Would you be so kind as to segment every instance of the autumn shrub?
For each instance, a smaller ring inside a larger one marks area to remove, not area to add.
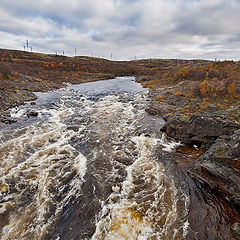
[[[163,101],[164,99],[165,98],[161,96],[157,96],[156,99],[156,101]]]
[[[173,92],[173,95],[176,96],[184,95],[184,93],[179,91],[175,92]]]
[[[208,94],[209,90],[209,84],[206,78],[204,81],[203,81],[199,84],[200,88],[201,97],[202,96],[206,96]]]
[[[227,89],[228,94],[230,98],[234,98],[236,95],[236,85],[233,81]]]

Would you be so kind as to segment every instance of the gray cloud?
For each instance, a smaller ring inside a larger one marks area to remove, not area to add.
[[[35,50],[49,53],[65,51],[67,55],[73,55],[75,46],[78,50],[78,54],[82,55],[109,56],[112,52],[115,59],[132,59],[135,55],[139,58],[159,57],[164,58],[203,58],[212,59],[216,57],[220,59],[239,59],[240,35],[238,24],[240,20],[240,2],[236,0],[124,0],[51,0],[41,0],[37,1],[23,0],[0,0],[0,47],[23,49],[23,44],[27,37]]]

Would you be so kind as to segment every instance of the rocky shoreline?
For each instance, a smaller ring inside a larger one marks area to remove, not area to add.
[[[192,83],[188,81],[182,82],[172,87],[163,87],[149,91],[149,104],[146,110],[149,114],[156,115],[163,118],[166,121],[161,131],[166,133],[170,137],[180,141],[185,144],[197,148],[207,150],[199,157],[193,161],[191,165],[187,167],[188,176],[199,182],[210,190],[218,193],[230,202],[236,206],[240,207],[240,127],[239,123],[234,117],[240,113],[239,100],[235,104],[230,101],[228,107],[221,108],[219,104],[208,103],[201,109],[197,111],[191,111],[190,109],[198,108],[202,100],[197,98],[189,100],[185,96],[183,89],[186,89]]]

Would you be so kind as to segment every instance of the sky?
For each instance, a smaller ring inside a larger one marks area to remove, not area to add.
[[[146,58],[212,59],[223,60],[227,59],[240,60],[240,0],[36,0],[0,0],[0,48],[23,50],[27,38],[33,51],[39,52],[64,54],[70,56],[75,56],[75,47],[77,55],[86,56],[102,57],[115,60],[128,60]]]

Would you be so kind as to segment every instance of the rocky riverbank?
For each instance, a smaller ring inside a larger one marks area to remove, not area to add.
[[[187,171],[189,176],[212,190],[221,194],[226,199],[236,205],[240,206],[240,126],[239,122],[240,110],[240,102],[238,98],[232,99],[226,99],[220,98],[210,101],[200,97],[188,97],[189,89],[193,89],[197,82],[191,81],[184,81],[171,87],[161,87],[150,90],[149,97],[150,99],[148,107],[146,110],[149,114],[160,116],[166,121],[161,131],[166,133],[170,137],[180,141],[185,144],[197,148],[206,150],[199,158],[193,160]]]

